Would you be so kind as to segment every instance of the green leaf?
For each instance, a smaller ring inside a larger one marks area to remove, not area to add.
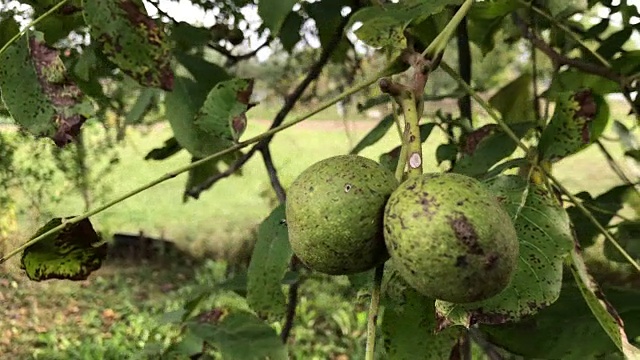
[[[619,245],[634,259],[640,259],[640,222],[636,221],[623,221],[622,223],[618,224],[617,229],[616,239]],[[610,241],[605,241],[603,250],[604,254],[609,260],[624,263],[628,263],[628,261],[617,249]]]
[[[274,329],[254,315],[247,312],[234,310],[222,318],[219,322],[214,324],[210,323],[191,322],[187,324],[187,328],[195,335],[200,337],[221,352],[221,358],[231,360],[262,360],[266,358],[273,360],[288,360],[287,350]]]
[[[590,309],[584,301],[580,290],[573,284],[564,284],[560,297],[556,302],[547,308],[540,311],[536,316],[517,323],[498,325],[481,325],[479,329],[486,334],[488,341],[512,353],[528,359],[555,359],[572,360],[595,359],[623,359],[616,356],[617,348],[592,314]],[[623,318],[626,330],[630,337],[640,335],[640,293],[630,289],[605,289],[606,294]]]
[[[249,101],[253,91],[253,79],[237,78],[217,83],[208,95],[201,109],[196,113],[194,125],[209,136],[209,141],[215,144],[213,152],[222,150],[237,143],[246,128],[247,122],[245,113],[248,109],[250,105]]]
[[[571,252],[571,257],[566,260],[568,264],[580,291],[591,311],[600,324],[602,328],[609,336],[618,349],[623,353],[626,359],[640,359],[640,349],[630,344],[624,328],[623,322],[618,313],[611,303],[606,299],[605,295],[598,285],[588,272],[580,251],[580,249],[577,245]]]
[[[340,31],[343,20],[342,9],[347,6],[352,6],[352,1],[348,0],[334,0],[330,1],[322,1],[310,3],[303,3],[303,8],[311,18],[315,20],[315,25],[318,31],[318,37],[323,48],[329,46],[336,33]],[[342,38],[333,54],[331,58],[332,62],[344,62],[347,56],[348,51],[352,46],[343,34]]]
[[[85,280],[94,271],[100,268],[102,261],[107,257],[107,243],[100,244],[101,240],[88,219],[84,219],[74,224],[69,224],[61,231],[48,236],[25,249],[21,259],[21,267],[26,273],[30,280],[39,281],[51,279]],[[36,232],[32,239],[62,224],[63,218],[54,218]]]
[[[110,60],[123,71],[144,86],[157,87],[167,90],[172,90],[174,85],[174,74],[171,67],[171,46],[162,25],[149,17],[141,0],[120,0],[118,1],[83,1],[83,11],[86,22],[90,27],[91,38],[101,44],[103,52]]]
[[[445,324],[459,324],[467,327],[476,323],[497,324],[514,321],[533,314],[555,302],[559,296],[562,284],[563,261],[573,246],[569,217],[566,212],[544,188],[531,184],[527,184],[526,180],[518,176],[510,175],[491,179],[485,183],[496,195],[513,219],[520,245],[518,267],[510,284],[499,294],[487,300],[468,304],[457,304],[436,300],[436,309]]]
[[[346,28],[350,29],[355,23],[359,22],[363,25],[354,31],[357,37],[368,45],[374,47],[385,47],[389,48],[400,49],[406,46],[406,41],[403,32],[408,25],[414,21],[418,23],[430,16],[441,12],[449,5],[459,5],[463,1],[455,0],[441,0],[435,1],[409,0],[397,3],[386,3],[381,6],[374,6],[366,7],[357,11],[350,19]]]
[[[296,44],[301,40],[300,30],[303,24],[304,20],[298,13],[294,12],[290,12],[285,21],[282,27],[282,32],[279,37],[284,49],[289,53],[291,53]]]
[[[185,357],[190,357],[199,354],[203,352],[203,344],[204,342],[202,338],[194,334],[190,331],[185,331],[182,335],[179,341],[172,344],[163,352],[163,359],[172,359],[176,357],[180,358],[180,356]]]
[[[582,200],[582,205],[588,209],[596,220],[603,226],[607,226],[617,212],[623,208],[626,198],[633,190],[632,186],[623,185],[612,188],[594,199],[588,192],[582,192],[575,195]],[[582,211],[575,206],[567,208],[571,221],[574,225],[577,239],[581,246],[588,247],[594,243],[600,232],[590,219],[585,216]]]
[[[222,69],[216,65],[207,62],[205,67],[196,67],[192,70],[187,71],[183,65],[177,65],[176,70],[175,86],[173,91],[166,94],[165,105],[167,117],[175,137],[179,144],[193,155],[199,157],[204,157],[214,152],[219,148],[219,144],[211,143],[211,136],[195,125],[195,117],[211,90],[218,82],[228,79],[229,75]]]
[[[401,147],[397,145],[397,147],[388,152],[381,155],[379,161],[382,165],[391,171],[395,171],[400,153]],[[435,126],[435,123],[428,123],[420,125],[421,142],[424,143],[428,138],[432,131]]]
[[[126,124],[139,124],[143,121],[144,116],[152,102],[154,97],[157,93],[157,90],[152,88],[143,88],[140,93],[131,109],[127,114],[125,120]]]
[[[541,135],[538,148],[541,159],[554,162],[580,151],[597,140],[605,129],[609,119],[609,107],[604,97],[589,90],[584,90],[576,93],[566,93],[559,97],[552,118]]]
[[[622,50],[623,45],[629,40],[632,34],[634,29],[628,26],[612,34],[608,37],[600,42],[600,45],[596,51],[600,55],[607,59],[614,58],[615,55]]]
[[[351,150],[350,154],[357,154],[366,148],[373,145],[383,138],[388,131],[393,125],[395,121],[393,114],[389,114],[382,119],[373,129],[369,131],[355,147]]]
[[[440,144],[436,150],[436,161],[439,166],[443,161],[451,161],[457,158],[458,150],[458,146],[455,144],[446,143],[448,144]]]
[[[93,106],[77,86],[69,77],[57,50],[49,47],[42,41],[42,33],[28,33],[11,46],[0,56],[0,88],[2,92],[2,100],[13,118],[20,126],[34,135],[52,138],[57,145],[61,147],[72,141],[78,134],[82,125],[93,113]]]
[[[587,7],[587,0],[545,0],[544,2],[552,16],[557,17],[561,17],[572,14],[578,11],[585,10]]]
[[[285,207],[282,203],[272,211],[259,227],[257,239],[248,270],[247,295],[247,300],[252,309],[261,316],[269,316],[280,317],[284,315],[286,308],[286,299],[282,287],[282,279],[288,268],[292,253],[289,242],[287,228],[285,222]]]
[[[3,17],[0,21],[0,48],[4,46],[12,37],[20,32],[19,24],[15,20],[13,16],[9,16],[5,18]],[[5,16],[12,14],[3,14]]]
[[[500,112],[502,118],[507,124],[511,124],[527,122],[535,122],[535,116],[533,108],[532,79],[531,74],[523,74],[503,87],[489,100],[489,104],[495,108]]]
[[[550,99],[554,99],[562,95],[567,92],[573,92],[586,88],[590,89],[594,92],[603,95],[611,93],[616,93],[620,91],[620,85],[613,81],[596,75],[588,74],[574,69],[570,69],[554,75],[550,87],[541,95]]]
[[[483,175],[492,167],[500,161],[508,157],[516,150],[517,146],[513,140],[508,135],[493,124],[489,124],[482,127],[467,135],[464,140],[463,155],[456,163],[452,171],[469,176],[476,177]],[[533,127],[533,123],[520,123],[511,125],[511,129],[520,139]]]
[[[206,45],[211,39],[211,30],[203,27],[196,27],[185,22],[180,22],[171,27],[171,39],[174,43],[176,47],[176,50],[181,50],[185,53],[193,48],[199,48]]]
[[[622,53],[620,56],[616,58],[611,61],[611,67],[621,74],[624,75],[632,75],[640,72],[640,50],[635,50]]]
[[[145,156],[144,160],[163,160],[169,157],[178,153],[182,148],[175,138],[176,137],[171,137],[165,141],[163,146],[159,148],[156,148],[152,150]]]
[[[292,10],[293,6],[298,2],[295,0],[263,0],[258,3],[258,14],[261,18],[264,24],[271,32],[272,36],[278,36],[283,25],[288,15]]]
[[[626,152],[635,150],[640,148],[640,143],[636,137],[624,124],[617,120],[614,120],[613,129],[616,134],[619,138],[619,139],[626,156]],[[636,158],[637,157],[632,154],[627,155]]]
[[[468,16],[468,28],[469,40],[477,45],[480,49],[483,55],[487,55],[495,46],[495,35],[501,30],[505,16],[523,6],[520,2],[513,0],[498,0],[496,1],[490,1],[476,2],[469,11]]]
[[[431,359],[437,360],[449,358],[452,349],[456,344],[464,329],[460,327],[451,327],[437,332],[436,323],[434,301],[420,294],[408,285],[395,270],[391,269],[385,275],[383,304],[384,310],[381,328],[386,354],[390,359],[407,360],[422,359],[426,360]]]

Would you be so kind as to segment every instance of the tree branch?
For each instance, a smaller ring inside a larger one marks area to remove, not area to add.
[[[465,16],[457,27],[457,33],[458,63],[459,74],[466,83],[471,84],[472,75],[470,46],[469,42],[467,24],[467,19]],[[458,100],[458,104],[461,116],[467,118],[471,124],[472,122],[472,113],[471,98],[469,94],[466,94]]]
[[[269,144],[264,145],[266,146],[260,148],[261,153],[265,164],[272,187],[273,188],[280,203],[285,203],[286,198],[286,194],[277,174],[277,170],[273,162],[271,155]]]
[[[287,115],[291,111],[306,89],[319,75],[333,53],[342,37],[343,31],[348,21],[348,16],[341,23],[336,34],[322,51],[318,59],[309,69],[307,75],[290,94],[285,97],[285,102],[280,110],[274,118],[270,127],[272,129],[282,124]],[[267,158],[265,159],[264,149],[268,148],[270,142],[274,136],[268,136],[257,143],[244,155],[233,164],[225,171],[221,173],[213,175],[200,184],[188,190],[188,194],[197,199],[200,193],[208,189],[218,181],[231,175],[238,170],[258,151],[262,153],[268,173],[270,167],[275,169],[270,157],[270,150],[266,150],[267,154]],[[270,172],[270,178],[272,185],[276,182],[274,189],[277,195],[280,190],[275,187],[282,188],[276,174],[274,179]],[[282,196],[278,195],[279,199]]]
[[[524,38],[529,39],[534,46],[547,55],[556,66],[567,65],[589,74],[597,75],[603,77],[621,84],[624,80],[622,76],[606,67],[595,64],[578,59],[566,57],[553,49],[550,45],[540,38],[531,30],[529,25],[515,13],[512,14],[514,22],[521,32]]]
[[[290,285],[288,295],[287,305],[287,309],[285,317],[285,322],[281,331],[280,335],[282,342],[286,344],[294,324],[298,300],[298,293],[300,282],[300,280],[298,279]],[[291,271],[297,271],[300,267],[300,260],[296,256],[292,256],[290,266]]]
[[[261,49],[269,45],[273,39],[270,35],[264,42],[255,49],[247,53],[239,55],[234,55],[227,49],[220,45],[215,43],[211,43],[207,44],[208,47],[218,52],[222,55],[226,57],[229,65],[233,65],[240,61],[245,60],[251,58],[257,54]]]

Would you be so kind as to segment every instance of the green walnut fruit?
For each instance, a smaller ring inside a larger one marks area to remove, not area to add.
[[[332,275],[345,275],[366,271],[383,263],[390,258],[385,246],[383,231],[383,218],[386,201],[398,185],[394,175],[375,161],[355,155],[340,155],[323,160],[304,170],[291,185],[287,192],[286,215],[289,238],[293,252],[305,265],[316,271]]]
[[[384,225],[385,241],[393,263],[406,282],[425,296],[455,303],[466,303],[484,300],[498,294],[510,283],[518,262],[519,246],[515,229],[511,218],[495,196],[480,182],[470,177],[452,173],[431,173],[409,179],[400,185],[390,197],[385,208]]]

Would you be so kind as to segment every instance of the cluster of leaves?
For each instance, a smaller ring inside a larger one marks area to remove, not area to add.
[[[467,17],[469,32],[458,35],[458,43],[471,42],[487,55],[500,35],[506,42],[532,44],[549,58],[553,73],[549,87],[539,95],[537,73],[525,73],[501,87],[484,106],[498,124],[480,125],[467,114],[440,113],[419,128],[424,142],[437,126],[448,133],[450,142],[440,145],[433,156],[439,164],[447,162],[448,170],[480,179],[502,199],[516,226],[522,256],[510,287],[495,297],[478,303],[452,304],[418,295],[388,269],[381,320],[384,353],[395,358],[441,358],[449,356],[468,329],[477,330],[495,346],[524,357],[575,358],[610,356],[640,357],[632,342],[639,332],[636,288],[601,289],[588,272],[580,248],[592,245],[606,227],[636,191],[632,182],[594,198],[587,193],[570,194],[550,175],[554,164],[598,142],[611,117],[606,94],[622,91],[636,111],[640,105],[630,94],[639,87],[637,53],[622,48],[635,29],[629,26],[612,33],[607,19],[589,27],[570,18],[576,13],[587,15],[600,5],[595,2],[540,1],[500,0],[474,3]],[[232,76],[225,68],[207,59],[206,50],[212,48],[236,60],[225,46],[243,43],[233,32],[240,24],[227,22],[226,28],[206,29],[172,21],[168,25],[147,15],[141,0],[82,2],[72,0],[55,6],[33,3],[34,15],[51,14],[0,52],[0,87],[4,104],[17,124],[34,135],[50,138],[61,148],[77,138],[83,124],[96,115],[111,96],[99,80],[106,77],[133,80],[141,89],[128,117],[138,120],[159,98],[175,136],[147,156],[151,159],[162,160],[184,149],[191,155],[193,164],[178,172],[189,171],[187,191],[224,171],[220,163],[231,165],[247,154],[240,149],[250,143],[239,141],[247,125],[246,113],[252,106],[253,79]],[[247,276],[224,284],[238,295],[233,301],[204,308],[201,303],[215,297],[209,290],[187,303],[177,321],[182,331],[179,339],[162,352],[164,356],[204,354],[212,347],[224,357],[287,359],[287,346],[276,332],[297,302],[286,297],[300,284],[306,271],[289,271],[291,255],[281,203],[262,224]],[[359,24],[354,36],[372,48],[381,48],[392,66],[407,46],[423,53],[446,26],[460,0],[381,2],[367,6],[359,1],[296,2],[289,1],[259,1],[258,12],[264,25],[257,31],[278,39],[287,51],[294,50],[306,22],[314,19],[321,47],[333,47],[334,62],[344,61],[351,43],[344,34],[334,42],[335,30]],[[105,255],[103,246],[85,215],[65,221],[55,219],[36,234],[40,241],[26,247],[21,261],[30,278],[37,280],[52,278],[81,279],[99,266]],[[638,221],[635,217],[615,227],[620,248],[639,258],[636,234]],[[389,114],[351,151],[357,153],[381,139],[394,124],[395,114]],[[56,45],[73,31],[90,35],[91,44],[73,44],[81,49],[62,53]],[[225,15],[238,14],[247,1],[215,2]],[[635,6],[603,4],[626,19],[639,15]],[[401,150],[399,146],[380,156],[380,163],[395,169]],[[461,80],[452,97],[457,99],[474,91]],[[3,19],[0,28],[16,32],[17,27],[12,17]],[[361,110],[389,101],[385,96],[367,102]],[[638,158],[635,143],[626,150],[629,158]],[[538,106],[543,100],[552,113],[541,114]],[[561,194],[568,196],[572,206],[565,210]],[[620,262],[616,248],[604,252]],[[606,209],[592,215],[582,209]],[[518,147],[528,149],[525,155],[515,154]],[[445,59],[442,69],[452,75]],[[393,73],[407,68],[390,66]],[[178,174],[157,180],[147,188]],[[610,245],[617,239],[606,233]],[[534,347],[530,343],[531,336],[539,340]],[[519,174],[502,174],[516,168]]]

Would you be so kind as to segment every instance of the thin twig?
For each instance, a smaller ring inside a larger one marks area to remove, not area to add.
[[[623,169],[617,163],[613,157],[610,153],[599,140],[596,142],[601,151],[606,158],[609,166],[623,182],[627,185],[631,185],[632,183],[628,176],[624,173]]]
[[[269,45],[273,38],[270,35],[263,43],[253,50],[247,53],[239,55],[234,55],[227,49],[215,43],[211,43],[207,44],[208,47],[218,52],[222,55],[226,57],[229,63],[229,65],[233,65],[240,61],[248,59],[253,57],[263,48]]]
[[[606,67],[595,64],[574,58],[570,58],[559,53],[550,46],[550,45],[540,38],[532,31],[527,23],[515,13],[512,13],[512,17],[516,25],[520,30],[523,37],[530,40],[533,45],[548,56],[555,65],[567,65],[583,72],[600,76],[616,82],[617,83],[623,83],[623,77],[619,74]]]
[[[301,279],[298,279],[289,286],[286,315],[285,316],[285,321],[282,329],[280,335],[282,342],[286,344],[294,324],[298,300],[298,292],[300,284]],[[295,256],[291,257],[290,267],[291,271],[298,271],[300,264],[299,259]]]
[[[286,199],[286,194],[284,189],[278,176],[276,167],[274,165],[271,155],[270,149],[268,143],[266,146],[261,148],[261,152],[268,174],[272,186],[280,203],[285,203]]]
[[[370,306],[368,312],[367,334],[366,349],[365,360],[374,360],[375,356],[375,346],[377,322],[380,300],[381,286],[384,269],[384,265],[381,265],[375,268],[374,280],[372,289]]]

